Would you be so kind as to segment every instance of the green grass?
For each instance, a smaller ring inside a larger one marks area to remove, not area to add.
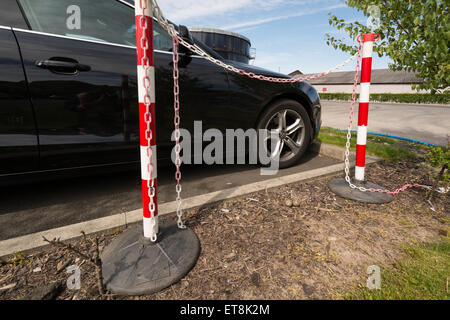
[[[394,266],[386,268],[381,268],[381,290],[370,290],[365,287],[356,289],[354,292],[345,294],[345,299],[360,300],[450,300],[449,290],[450,272],[450,237],[445,237],[442,242],[428,245],[403,247],[403,251],[406,253],[406,257],[395,264]]]
[[[416,154],[408,149],[396,146],[394,146],[400,142],[397,140],[368,134],[368,143],[366,147],[366,153],[370,155],[378,156],[394,162],[414,157]],[[346,143],[346,138],[347,132],[325,127],[324,127],[319,131],[318,140],[321,142],[334,145],[341,147],[345,147]],[[356,150],[356,133],[352,133],[351,146],[351,150]],[[407,143],[415,148],[422,148],[419,145]]]

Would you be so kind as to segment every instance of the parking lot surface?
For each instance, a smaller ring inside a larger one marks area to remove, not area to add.
[[[373,132],[398,136],[422,141],[438,145],[447,146],[447,137],[450,133],[450,106],[440,106],[413,104],[370,103],[370,107],[368,125],[368,130]],[[323,111],[322,117],[324,126],[327,126],[340,129],[347,129],[348,123],[348,116],[350,108],[350,102],[322,101]],[[355,107],[355,117],[352,128],[356,129],[357,123],[357,114],[358,104]]]

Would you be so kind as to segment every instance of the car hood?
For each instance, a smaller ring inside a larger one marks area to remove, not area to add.
[[[290,76],[259,67],[247,64],[229,60],[226,60],[226,64],[227,63],[239,69],[242,69],[248,72],[254,73],[254,74],[280,78],[291,78]]]

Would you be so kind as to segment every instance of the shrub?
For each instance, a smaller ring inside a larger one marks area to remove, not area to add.
[[[387,102],[410,103],[419,103],[442,104],[450,104],[450,95],[448,92],[441,94],[421,94],[417,93],[409,94],[393,94],[389,93],[377,94],[379,93],[370,94],[370,100],[376,102]],[[319,93],[321,99],[326,100],[331,100],[350,101],[353,94],[347,93]]]
[[[450,176],[448,172],[448,168],[450,167],[450,150],[447,146],[447,148],[443,147],[430,147],[427,155],[428,159],[428,160],[433,167],[438,168],[442,168],[441,175],[442,173],[442,175],[441,179],[446,182],[450,182]]]

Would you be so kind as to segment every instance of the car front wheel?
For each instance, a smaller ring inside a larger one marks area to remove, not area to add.
[[[265,129],[272,133],[272,135],[268,135],[264,144],[267,153],[271,158],[279,157],[279,168],[286,168],[291,166],[298,162],[307,149],[309,144],[312,131],[311,122],[308,114],[305,108],[299,102],[292,100],[281,100],[270,105],[264,112],[260,118],[257,129]],[[272,140],[276,137],[276,142]]]

